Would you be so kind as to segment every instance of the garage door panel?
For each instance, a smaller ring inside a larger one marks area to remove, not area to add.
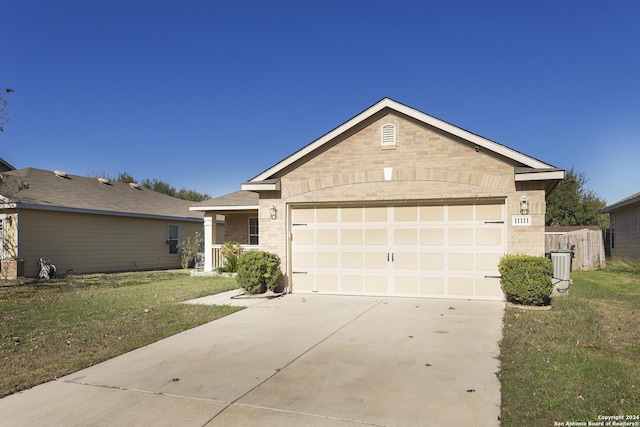
[[[365,276],[365,292],[369,293],[380,294],[386,294],[388,291],[388,280],[386,275],[372,275],[370,276]]]
[[[338,234],[336,229],[318,229],[316,236],[316,241],[318,245],[337,245],[338,241]]]
[[[480,297],[498,298],[502,296],[502,292],[500,280],[499,278],[477,278],[476,281],[476,295]]]
[[[348,292],[362,293],[364,290],[364,283],[362,275],[355,275],[345,274],[341,276],[341,288],[340,286],[341,291]]]
[[[415,228],[402,229],[394,229],[394,245],[416,245],[418,242],[418,232]]]
[[[337,222],[338,208],[333,207],[329,208],[316,208],[316,221],[320,223],[325,222],[330,222],[334,223]]]
[[[338,290],[338,275],[332,274],[318,274],[316,277],[317,283],[316,287],[318,291],[328,291],[326,292],[334,291],[334,292]]]
[[[316,267],[319,268],[337,269],[338,267],[337,257],[337,253],[333,252],[316,252]]]
[[[293,229],[293,238],[297,245],[315,245],[315,231],[312,229]]]
[[[315,291],[315,276],[308,274],[295,274],[294,272],[293,277],[294,285],[297,291]]]
[[[307,223],[314,222],[315,216],[315,208],[298,208],[292,211],[292,219],[294,224],[299,223]]]
[[[443,221],[445,216],[445,206],[420,206],[420,221],[432,221],[434,222],[439,221]]]
[[[394,210],[394,220],[399,222],[410,221],[418,221],[418,206],[405,206],[403,207],[396,207]]]
[[[448,285],[448,291],[449,295],[454,296],[470,296],[474,295],[474,279],[469,277],[470,278],[449,278]]]
[[[419,266],[418,265],[418,254],[414,252],[409,252],[405,253],[399,252],[394,253],[394,268],[402,270],[418,270]]]
[[[292,264],[294,270],[301,269],[306,269],[315,267],[315,252],[305,252],[299,251],[301,252],[297,252]]]
[[[341,255],[341,267],[344,269],[361,269],[363,266],[363,254],[360,252],[342,252]]]
[[[499,262],[502,255],[499,253],[477,253],[476,256],[476,269],[480,271],[494,271]]]
[[[502,229],[498,228],[486,228],[484,229],[476,229],[476,244],[482,246],[495,246],[500,247],[502,244]]]
[[[423,295],[441,296],[445,295],[445,279],[442,277],[420,277],[420,294]]]
[[[365,222],[386,222],[387,220],[388,211],[387,207],[369,207],[364,209]]]
[[[356,208],[341,208],[341,222],[345,223],[346,222],[363,222],[363,208],[358,207]]]
[[[388,241],[387,237],[388,231],[385,229],[365,229],[365,245],[384,245],[384,246],[388,245]]]
[[[449,245],[456,246],[469,246],[473,245],[473,228],[451,228],[448,232],[448,241]]]
[[[474,253],[450,253],[448,257],[448,269],[451,271],[470,271],[474,269]]]
[[[375,269],[386,268],[388,264],[388,252],[368,252],[364,254],[365,262],[365,269]]]
[[[340,234],[341,236],[341,245],[356,245],[358,246],[363,244],[364,240],[363,238],[364,232],[362,229],[342,229]]]
[[[445,266],[444,257],[444,253],[420,253],[420,266],[421,270],[444,270]]]
[[[445,240],[444,238],[445,230],[441,228],[422,228],[419,230],[420,236],[420,244],[426,246],[439,246],[443,245]]]
[[[470,205],[452,205],[448,207],[448,221],[469,221],[473,220],[474,206]]]
[[[488,205],[479,204],[476,208],[476,220],[483,221],[501,221],[503,218],[502,209],[502,205]]]
[[[418,294],[418,278],[414,276],[408,277],[398,276],[400,277],[395,277],[394,290],[396,293],[413,295]]]

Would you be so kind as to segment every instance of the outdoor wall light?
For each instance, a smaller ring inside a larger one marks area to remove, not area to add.
[[[275,204],[272,204],[269,211],[270,213],[270,219],[273,220],[277,219],[277,209]]]
[[[528,215],[529,213],[528,202],[526,194],[520,197],[520,213],[523,215]]]

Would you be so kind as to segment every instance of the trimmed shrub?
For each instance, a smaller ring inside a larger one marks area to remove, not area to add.
[[[275,254],[269,252],[258,250],[249,250],[242,253],[238,261],[237,274],[237,282],[248,294],[257,294],[266,292],[266,291],[275,289],[282,274],[280,267],[280,258]]]
[[[549,304],[553,286],[552,282],[553,270],[551,259],[541,256],[515,255],[505,255],[499,262],[498,269],[502,277],[502,287],[508,301],[526,305],[545,305]]]

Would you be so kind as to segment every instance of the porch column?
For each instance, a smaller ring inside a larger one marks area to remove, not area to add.
[[[215,240],[216,232],[216,216],[215,212],[205,212],[204,221],[204,271],[209,272],[213,271],[213,253],[212,246]]]

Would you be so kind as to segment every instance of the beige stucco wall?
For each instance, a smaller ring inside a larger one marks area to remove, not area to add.
[[[444,203],[448,200],[472,201],[480,199],[503,199],[507,207],[507,252],[540,255],[544,254],[545,191],[543,182],[529,182],[516,184],[514,180],[514,165],[465,142],[448,137],[412,120],[395,114],[378,114],[349,135],[333,144],[326,144],[319,155],[293,165],[281,174],[281,192],[260,192],[260,248],[277,253],[281,257],[283,266],[287,266],[287,210],[296,204],[337,203],[351,202],[364,204],[378,201],[393,202],[415,201]],[[520,195],[527,195],[532,222],[530,227],[511,227],[511,215],[519,214]],[[393,149],[382,148],[380,144],[381,126],[390,122],[397,126],[397,146]],[[269,219],[269,207],[276,204],[279,214],[277,220]],[[393,167],[392,180],[385,181],[383,171],[385,167]]]
[[[19,211],[19,258],[25,260],[25,275],[29,277],[38,275],[39,269],[38,258],[50,258],[60,274],[65,274],[68,269],[76,273],[105,272],[173,268],[180,268],[179,256],[168,254],[167,234],[168,224],[178,224],[180,228],[180,241],[192,236],[197,232],[202,233],[202,222],[175,221],[158,219],[136,218],[39,210],[24,210]]]
[[[640,258],[640,233],[638,221],[638,217],[640,208],[640,203],[630,205],[615,210],[615,248],[610,251],[613,258]]]

